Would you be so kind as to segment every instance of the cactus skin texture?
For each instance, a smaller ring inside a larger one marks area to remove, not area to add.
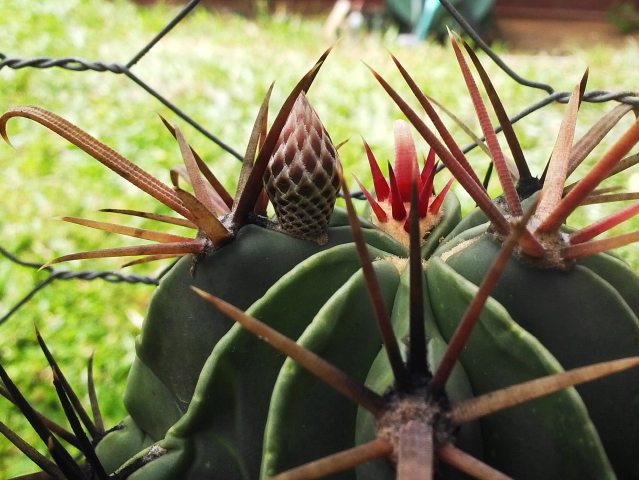
[[[203,368],[192,401],[186,413],[168,432],[158,444],[168,452],[161,457],[163,474],[159,477],[153,461],[129,478],[213,478],[236,479],[259,477],[263,442],[267,420],[282,402],[278,398],[281,388],[277,386],[291,366],[282,367],[285,357],[272,355],[272,348],[236,324],[214,349]],[[287,274],[261,299],[247,310],[251,314],[291,337],[305,336],[316,341],[323,336],[330,342],[358,339],[362,328],[367,333],[374,333],[374,323],[367,321],[371,308],[361,299],[366,293],[352,245],[344,245],[312,257]],[[330,452],[353,440],[346,435],[347,429],[338,423],[345,418],[354,423],[356,407],[348,404],[350,412],[333,418],[334,436],[342,440],[326,439],[324,443]],[[373,340],[358,345],[359,376],[365,375],[369,364],[377,353],[379,343],[372,334],[367,336]],[[380,260],[375,267],[383,276],[384,290],[390,300],[397,286],[398,273],[390,263]],[[350,336],[336,338],[329,329],[338,325],[352,331],[354,323],[361,329],[350,332]],[[299,297],[288,313],[282,314],[281,307],[284,298],[289,302],[292,295]],[[318,285],[316,291],[299,293],[299,285],[303,282]],[[320,286],[312,280],[325,272],[334,274]],[[322,391],[317,402],[331,401]],[[296,424],[287,421],[280,426],[297,429]],[[349,349],[337,348],[337,352],[348,357]],[[322,443],[323,437],[312,434],[315,440]],[[380,251],[371,249],[373,255],[385,255]],[[355,367],[345,358],[351,373]],[[314,458],[316,448],[306,454]],[[306,396],[307,390],[297,390]],[[321,389],[323,385],[311,381]],[[103,441],[108,446],[108,435]],[[350,318],[348,323],[338,321]],[[339,407],[332,405],[331,412]],[[140,388],[139,383],[130,388]]]
[[[387,207],[405,238],[401,242],[355,215],[346,184],[341,180],[348,212],[334,206],[338,174],[335,149],[304,96],[317,72],[313,68],[290,95],[266,138],[260,139],[258,121],[250,144],[263,146],[257,156],[248,149],[242,188],[223,216],[210,206],[223,204],[204,195],[183,137],[176,131],[194,193],[191,197],[178,187],[166,196],[199,228],[196,239],[172,239],[171,253],[188,254],[176,263],[155,292],[139,338],[123,401],[129,416],[97,441],[96,454],[112,480],[287,479],[308,480],[319,477],[306,473],[284,473],[341,451],[367,451],[352,462],[324,472],[327,478],[345,480],[515,479],[520,480],[639,480],[639,462],[634,451],[639,443],[639,370],[631,369],[587,384],[595,376],[543,388],[504,407],[489,402],[517,386],[565,371],[625,357],[639,365],[639,275],[608,250],[609,243],[588,242],[595,226],[571,233],[562,225],[568,213],[583,201],[608,172],[596,168],[568,193],[563,194],[573,140],[569,133],[584,88],[575,88],[541,192],[529,198],[532,181],[509,123],[501,123],[517,164],[520,181],[515,186],[473,83],[467,81],[505,195],[492,201],[450,138],[445,147],[385,81],[375,74],[434,152],[427,162],[433,169],[435,153],[480,206],[460,222],[459,202],[451,192],[433,200],[439,220],[428,233],[419,225],[431,200],[434,169],[420,177],[407,123],[399,123],[399,152],[410,153],[389,176],[395,202]],[[619,158],[639,139],[637,126],[613,148]],[[280,222],[266,218],[259,200],[264,184]],[[429,116],[435,115],[402,66],[395,62]],[[90,468],[61,478],[103,479]],[[477,66],[500,120],[503,108]],[[375,177],[378,200],[365,193],[373,205],[383,202],[379,169]],[[482,401],[491,407],[474,416],[464,414]],[[579,198],[570,197],[587,183],[593,187]],[[289,191],[302,202],[289,210]],[[503,256],[500,280],[491,281]],[[606,220],[606,225],[621,221],[621,212]],[[143,253],[166,254],[163,249],[151,248]],[[466,78],[469,71],[462,57],[459,63]],[[281,340],[268,327],[296,342]],[[280,188],[281,173],[286,171],[285,188]],[[4,370],[0,368],[3,382],[11,386]],[[474,311],[475,300],[485,298]]]
[[[569,170],[576,112],[585,84],[585,78],[575,90],[562,126],[539,200],[534,196],[522,204],[538,203],[537,211],[529,222],[516,250],[509,260],[459,358],[475,396],[556,372],[611,359],[639,355],[638,287],[639,275],[612,253],[603,251],[593,241],[589,254],[576,254],[579,235],[566,231],[561,225],[565,219],[597,185],[638,139],[636,123],[569,194],[564,194],[564,182]],[[639,371],[632,369],[619,374],[559,392],[480,419],[484,461],[515,479],[639,479],[639,462],[634,452],[639,442]],[[504,239],[503,228],[509,228],[504,219],[521,216],[522,189],[508,182],[510,176],[497,161],[502,155],[497,144],[490,145],[490,131],[483,129],[496,167],[506,173],[502,184],[505,194],[497,203],[499,211],[482,206],[469,214],[452,232],[429,260],[425,273],[433,320],[446,342],[450,341],[464,313],[496,259]],[[452,42],[464,74],[468,72],[457,43]],[[496,111],[503,108],[493,92],[491,99]],[[471,98],[478,99],[476,87],[468,81]],[[480,72],[484,73],[470,49],[466,49]],[[481,101],[476,101],[476,109],[481,117]],[[573,196],[582,186],[582,197]],[[520,185],[533,178],[520,178]],[[603,170],[605,162],[610,162],[607,172]],[[489,81],[482,78],[490,93]]]

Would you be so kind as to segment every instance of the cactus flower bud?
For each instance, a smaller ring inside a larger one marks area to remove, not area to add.
[[[434,152],[431,150],[420,175],[415,145],[408,124],[402,120],[397,120],[394,124],[395,145],[394,160],[394,167],[389,164],[389,177],[388,182],[383,176],[369,147],[365,145],[375,188],[376,199],[358,180],[359,185],[371,206],[373,223],[384,231],[404,244],[408,245],[410,198],[411,183],[415,180],[419,196],[418,204],[420,224],[420,232],[422,237],[438,223],[442,216],[441,205],[452,183],[451,179],[437,196],[432,197],[433,187],[433,182],[436,169]]]
[[[313,240],[321,244],[326,242],[326,231],[333,211],[339,184],[337,165],[338,156],[329,136],[317,115],[302,92],[297,99],[279,138],[275,151],[268,164],[264,177],[265,189],[274,207],[281,230],[293,236]]]

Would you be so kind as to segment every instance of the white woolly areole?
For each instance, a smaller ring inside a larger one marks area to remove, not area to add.
[[[392,207],[387,201],[382,202],[378,202],[379,205],[387,215],[387,222],[380,222],[374,213],[371,215],[372,219],[372,223],[383,231],[397,240],[408,249],[409,245],[409,234],[404,228],[405,220],[399,221],[392,218]],[[443,207],[435,214],[429,212],[424,219],[419,219],[420,235],[423,244],[427,235],[440,221],[443,215]],[[410,212],[410,203],[403,203],[407,213]]]

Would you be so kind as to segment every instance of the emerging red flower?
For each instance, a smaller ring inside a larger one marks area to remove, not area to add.
[[[394,166],[388,165],[389,175],[388,182],[384,177],[368,144],[364,143],[372,174],[376,198],[356,179],[359,185],[369,202],[373,213],[372,218],[373,223],[390,235],[408,246],[408,241],[411,183],[415,180],[419,196],[418,204],[420,225],[420,232],[423,238],[439,221],[442,215],[441,206],[445,196],[452,183],[452,178],[437,195],[433,197],[433,184],[436,168],[434,152],[431,148],[420,175],[415,146],[408,123],[402,120],[397,120],[394,124],[395,147],[394,156]]]

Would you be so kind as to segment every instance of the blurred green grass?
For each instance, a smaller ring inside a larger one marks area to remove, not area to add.
[[[271,119],[292,87],[329,44],[322,39],[322,22],[295,17],[249,20],[197,9],[133,68],[133,72],[230,145],[242,152],[259,105],[271,81],[276,81],[271,104]],[[23,259],[40,262],[72,252],[137,243],[132,240],[52,220],[61,214],[117,222],[117,217],[94,212],[101,208],[132,208],[168,214],[166,209],[54,134],[27,119],[10,120],[8,131],[15,149],[0,143],[2,246]],[[0,358],[12,377],[38,407],[60,420],[61,416],[49,382],[50,374],[35,341],[32,323],[36,323],[73,384],[85,393],[84,367],[91,352],[95,350],[98,394],[109,427],[125,416],[120,398],[134,353],[135,322],[143,318],[153,287],[99,282],[56,282],[41,292],[1,328]],[[413,48],[398,48],[392,32],[345,38],[338,42],[308,95],[335,142],[351,139],[339,152],[346,169],[371,184],[359,135],[364,136],[380,161],[393,157],[392,121],[402,116],[362,63],[364,59],[411,100],[384,47],[392,49],[426,93],[444,103],[471,126],[476,127],[472,107],[450,48],[427,43]],[[0,111],[25,103],[47,108],[81,127],[168,184],[168,169],[180,162],[178,148],[157,117],[156,111],[180,127],[189,140],[232,192],[240,164],[177,117],[124,76],[106,73],[4,68],[0,72]],[[177,13],[175,8],[160,5],[152,9],[138,8],[126,2],[97,0],[21,1],[0,0],[0,51],[9,56],[71,56],[125,63]],[[516,53],[497,46],[505,61],[524,77],[550,83],[557,89],[571,90],[587,66],[591,67],[589,89],[621,90],[638,88],[630,66],[636,64],[639,46],[629,42],[623,49],[599,45],[575,46],[563,55]],[[564,107],[553,104],[519,122],[516,129],[534,172],[540,173],[551,152]],[[45,274],[21,268],[4,260],[0,262],[0,314],[5,312]],[[481,57],[511,115],[542,98],[545,93],[517,85],[482,55]],[[0,476],[9,477],[34,470],[21,454],[0,437]],[[582,105],[577,133],[578,137],[613,105]],[[7,402],[0,400],[0,420],[22,432],[33,443],[36,438]],[[569,222],[577,227],[603,216],[612,206],[595,206],[583,209]],[[112,260],[76,262],[61,268],[117,269],[121,262]],[[591,155],[595,160],[633,119],[627,117]],[[639,190],[639,173],[630,173],[608,182]],[[488,163],[483,154],[473,151],[468,158],[482,174]],[[636,269],[639,264],[635,246],[620,250]],[[135,273],[156,274],[160,265],[137,266]],[[158,228],[139,219],[127,219],[127,225]],[[466,194],[456,185],[466,211],[473,207]],[[467,143],[460,130],[450,125],[460,143]],[[623,231],[639,228],[637,220],[623,227]],[[424,142],[417,140],[419,151],[427,151]],[[446,182],[445,172],[437,182]]]

